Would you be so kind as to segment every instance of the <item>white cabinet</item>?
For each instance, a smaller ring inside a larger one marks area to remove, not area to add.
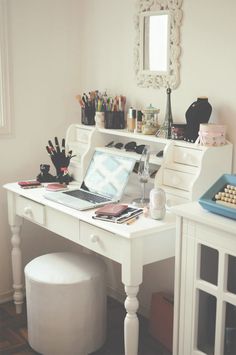
[[[172,208],[177,215],[175,292],[174,340],[174,355],[236,355],[236,235],[236,221],[207,212],[196,202]]]

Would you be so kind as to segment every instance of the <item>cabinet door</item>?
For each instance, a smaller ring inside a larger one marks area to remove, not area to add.
[[[235,355],[236,353],[236,244],[236,240],[235,236],[202,224],[184,220],[182,234],[181,271],[180,305],[179,334],[179,355]]]

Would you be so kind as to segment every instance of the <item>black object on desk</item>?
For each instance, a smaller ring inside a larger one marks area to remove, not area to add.
[[[212,111],[212,107],[208,101],[208,97],[200,97],[196,100],[198,101],[193,102],[187,110],[185,115],[187,123],[184,140],[194,143],[198,137],[199,127],[200,127],[200,123],[207,123],[209,120]]]
[[[87,125],[95,125],[95,107],[93,106],[85,106],[82,110],[81,120],[82,124]]]
[[[104,125],[106,129],[124,129],[125,127],[124,111],[106,111],[105,114]]]
[[[46,149],[56,169],[57,177],[56,175],[56,180],[60,183],[64,183],[68,184],[72,181],[72,177],[69,175],[68,168],[70,161],[73,156],[72,155],[72,150],[67,153],[69,154],[66,153],[65,148],[65,140],[63,137],[62,141],[61,148],[57,137],[55,137],[55,148],[51,140],[48,141],[48,146],[46,146]]]
[[[56,182],[56,176],[54,176],[49,173],[50,167],[50,165],[46,164],[40,164],[40,172],[37,176],[36,180],[42,183],[51,182]]]
[[[162,157],[163,155],[163,150],[159,151],[156,155],[158,157]]]

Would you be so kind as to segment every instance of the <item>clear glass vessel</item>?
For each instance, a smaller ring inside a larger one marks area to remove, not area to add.
[[[155,135],[160,126],[159,127],[158,120],[158,113],[161,111],[150,104],[150,106],[143,110],[143,116],[142,133],[148,135]]]
[[[149,180],[150,175],[149,174],[149,165],[150,151],[150,147],[147,145],[146,144],[143,151],[139,162],[138,173],[139,179],[141,186],[141,197],[134,200],[133,201],[132,203],[137,206],[142,207],[147,206],[149,202],[149,198],[146,198],[145,195],[145,186],[146,184]]]

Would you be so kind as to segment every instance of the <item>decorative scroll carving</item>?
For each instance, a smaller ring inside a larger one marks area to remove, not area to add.
[[[173,89],[177,88],[180,82],[180,73],[179,75],[180,64],[179,60],[181,52],[180,43],[180,28],[182,20],[182,9],[181,11],[182,0],[137,0],[137,13],[135,17],[135,28],[136,32],[134,56],[135,60],[135,72],[137,79],[137,85],[143,87],[151,87],[156,88],[165,87],[169,87]],[[140,32],[141,34],[140,14],[145,12],[152,11],[160,11],[163,10],[168,10],[170,14],[170,56],[169,73],[165,74],[147,73],[141,70],[140,66],[141,50],[141,39]]]

